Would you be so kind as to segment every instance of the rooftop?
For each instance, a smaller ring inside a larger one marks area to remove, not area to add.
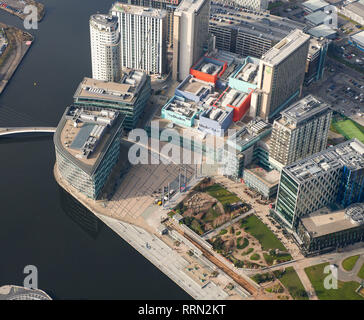
[[[299,29],[303,30],[306,26],[304,24],[289,19],[271,15],[267,15],[252,13],[247,13],[224,8],[216,5],[211,5],[211,14],[213,17],[210,21],[210,26],[222,26],[242,31],[242,32],[250,34],[277,42],[289,34],[292,30]]]
[[[332,147],[303,159],[283,168],[284,171],[299,183],[305,182],[324,174],[329,171],[346,166],[348,169],[353,170],[364,168],[364,144],[354,138],[354,139],[345,142]]]
[[[329,5],[329,3],[323,0],[309,0],[307,1],[302,3],[302,5],[311,11],[316,11],[325,7]]]
[[[328,40],[324,39],[321,39],[315,38],[314,37],[310,39],[310,43],[309,47],[308,56],[310,57],[314,56],[316,52],[320,50],[322,46],[326,43],[328,43]]]
[[[207,0],[183,0],[179,5],[175,11],[175,12],[179,13],[184,12],[197,12],[203,5]]]
[[[364,30],[359,32],[358,32],[351,36],[352,39],[360,45],[364,47]]]
[[[319,11],[314,12],[304,17],[308,20],[308,21],[315,25],[319,25],[323,23],[326,19],[330,19],[330,16],[323,11],[319,10]]]
[[[117,18],[111,15],[101,14],[95,14],[90,17],[90,20],[97,23],[97,24],[106,28],[111,28],[116,26],[118,22]]]
[[[326,103],[324,103],[312,95],[308,95],[281,112],[281,117],[278,121],[280,124],[292,127],[293,128],[299,124],[303,122],[324,111],[326,111],[331,107]]]
[[[251,165],[244,169],[255,176],[260,180],[266,185],[269,185],[270,187],[274,186],[278,184],[280,179],[280,172],[276,170],[274,170],[268,171],[261,167],[256,165]]]
[[[237,73],[233,75],[233,78],[256,85],[257,83],[259,67],[259,60],[257,59],[249,58],[246,63]]]
[[[359,2],[361,1],[358,1],[350,3],[349,4],[345,6],[345,8],[350,10],[354,12],[358,15],[364,18],[364,3]]]
[[[310,36],[304,33],[301,30],[297,29],[293,31],[273,47],[269,50],[262,56],[261,60],[272,65],[276,65],[286,58],[299,47],[309,40]]]
[[[139,92],[140,86],[145,82],[147,77],[146,74],[140,71],[130,71],[124,73],[121,79],[120,83],[103,81],[85,77],[78,87],[75,93],[74,98],[93,99],[95,98],[110,101],[120,102],[121,101],[127,102],[131,102],[135,99]]]
[[[360,204],[355,204],[345,209],[338,210],[334,211],[327,207],[322,208],[316,211],[305,217],[301,218],[301,222],[309,233],[314,237],[318,237],[337,232],[357,227],[364,222],[364,204]],[[357,217],[357,222],[351,219],[352,216]]]
[[[183,99],[179,99],[176,95],[162,108],[165,110],[170,111],[187,118],[192,118],[200,109],[199,105],[192,101],[184,101]]]
[[[190,93],[196,96],[200,96],[201,93],[206,89],[211,89],[213,88],[212,84],[201,80],[194,77],[190,75],[190,76],[187,77],[187,81],[183,81],[179,87],[178,85],[178,89],[182,91]]]
[[[165,10],[157,9],[149,7],[145,7],[133,5],[125,4],[118,2],[112,6],[111,11],[114,15],[114,12],[123,12],[123,13],[136,15],[155,18],[162,19],[166,17],[167,13]]]
[[[112,111],[107,109],[95,108],[80,108],[72,106],[67,108],[57,128],[54,138],[56,146],[69,160],[73,162],[84,171],[90,175],[95,172],[102,159],[112,142],[114,137],[118,133],[125,118],[125,116],[116,111]]]
[[[244,147],[250,147],[251,143],[256,141],[258,139],[262,138],[268,134],[271,130],[271,124],[259,119],[254,119],[247,124],[228,139],[228,144],[236,147],[242,150],[247,149]]]
[[[336,35],[336,31],[328,26],[324,24],[321,24],[321,25],[314,27],[308,30],[307,32],[313,36],[318,38],[322,37],[326,38],[327,37],[331,37],[335,35]]]

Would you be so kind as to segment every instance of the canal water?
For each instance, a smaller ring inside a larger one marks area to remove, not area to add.
[[[55,158],[52,137],[46,136],[14,137],[0,140],[0,286],[7,284],[22,285],[25,275],[23,271],[26,265],[36,265],[38,272],[38,286],[55,299],[190,299],[190,296],[70,196],[59,188],[52,175]],[[66,106],[70,104],[77,86],[84,76],[91,76],[91,67],[89,41],[89,16],[94,13],[107,11],[114,1],[110,0],[41,0],[46,6],[46,17],[39,25],[39,29],[30,31],[35,37],[35,42],[3,93],[0,97],[0,126],[27,125],[56,126]],[[22,20],[1,10],[0,21],[23,29]]]

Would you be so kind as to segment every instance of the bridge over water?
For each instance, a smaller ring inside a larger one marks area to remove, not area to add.
[[[1,128],[0,126],[0,137],[2,136],[6,136],[10,135],[26,133],[53,133],[57,130],[56,129],[55,127],[13,127]]]

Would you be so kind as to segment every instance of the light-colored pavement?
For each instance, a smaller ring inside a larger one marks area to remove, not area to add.
[[[194,298],[201,300],[220,300],[228,298],[228,294],[218,286],[211,282],[202,288],[193,280],[185,274],[184,269],[190,264],[175,251],[168,246],[156,236],[147,232],[141,228],[101,215],[97,215],[100,219],[150,261]]]

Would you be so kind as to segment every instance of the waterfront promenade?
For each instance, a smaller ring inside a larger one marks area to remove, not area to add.
[[[187,253],[192,249],[198,253],[199,249],[193,245],[189,247],[182,243],[177,248],[174,244],[175,241],[169,236],[159,234],[157,228],[160,224],[161,217],[163,217],[163,208],[151,204],[145,208],[145,202],[148,197],[153,201],[153,197],[147,194],[134,194],[129,192],[133,191],[128,187],[126,198],[116,194],[116,199],[113,198],[109,203],[122,202],[130,202],[134,203],[133,214],[125,214],[123,207],[115,204],[110,208],[104,200],[94,201],[81,194],[66,182],[63,179],[59,174],[56,165],[54,171],[54,175],[58,184],[98,217],[107,225],[177,284],[195,299],[203,300],[206,299],[218,300],[225,299],[246,299],[250,298],[250,294],[223,271],[218,268],[204,256],[194,255],[192,264],[191,258]],[[208,270],[206,273],[212,274],[215,270],[219,274],[215,277],[210,276],[207,282],[202,284],[199,278],[191,274],[193,264],[198,269]],[[129,174],[134,175],[135,173],[132,169]],[[117,190],[123,190],[122,185]],[[126,177],[126,181],[130,180]],[[182,242],[185,240],[181,238]]]

